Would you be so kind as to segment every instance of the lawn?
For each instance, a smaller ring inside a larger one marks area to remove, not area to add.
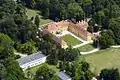
[[[40,19],[40,25],[41,25],[52,22],[52,20],[48,19],[44,19],[42,15],[40,15],[41,12],[37,10],[35,10],[27,9],[27,13],[26,13],[28,17],[28,18],[35,17],[37,15],[39,15]]]
[[[68,34],[62,37],[62,39],[68,44],[66,45],[71,45],[72,47],[82,43],[82,42],[72,36]]]
[[[87,52],[93,50],[95,48],[91,45],[93,44],[87,44],[85,45],[84,45],[78,48],[81,52]]]
[[[95,53],[83,56],[85,60],[89,63],[90,63],[91,68],[91,72],[92,71],[96,74],[100,73],[101,69],[106,68],[118,68],[120,72],[120,48],[115,49],[111,48],[108,49],[99,51]]]

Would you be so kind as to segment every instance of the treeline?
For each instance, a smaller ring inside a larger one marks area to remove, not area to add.
[[[74,18],[80,20],[84,18],[91,18],[95,19],[95,21],[99,24],[104,24],[104,21],[106,21],[110,19],[111,18],[115,18],[120,16],[120,10],[119,5],[120,5],[119,1],[115,0],[20,0],[29,8],[31,8],[40,10],[44,16],[44,17],[54,19],[54,20],[57,19],[69,19]]]

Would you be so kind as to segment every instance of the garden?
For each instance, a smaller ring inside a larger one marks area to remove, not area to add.
[[[67,44],[68,45],[72,46],[72,47],[82,43],[82,42],[75,38],[69,34],[68,34],[64,36],[62,36],[62,38]]]

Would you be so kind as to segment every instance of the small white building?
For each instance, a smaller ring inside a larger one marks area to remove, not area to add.
[[[60,73],[59,71],[58,77],[59,75],[59,80],[72,80],[69,75],[68,75],[65,73],[61,71]]]
[[[34,53],[31,55],[18,59],[17,60],[20,66],[23,70],[25,70],[32,67],[36,66],[40,64],[45,63],[46,59],[47,56],[43,55],[42,52],[36,52],[38,53]]]

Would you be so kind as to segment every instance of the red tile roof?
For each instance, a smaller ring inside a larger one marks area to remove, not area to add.
[[[49,31],[53,31],[57,29],[58,28],[58,24],[57,26],[54,22],[53,24],[46,25],[44,29],[48,30]]]

